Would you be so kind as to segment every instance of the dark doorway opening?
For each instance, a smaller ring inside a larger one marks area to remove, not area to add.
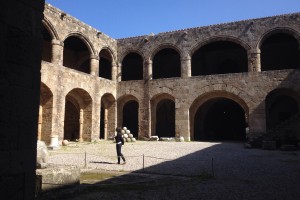
[[[197,141],[244,141],[246,138],[246,124],[245,113],[242,107],[238,104],[232,100],[224,98],[214,98],[204,103],[197,111],[195,116],[194,125],[194,140]]]
[[[156,135],[159,137],[175,137],[175,102],[167,99],[168,100],[163,100],[158,103],[156,110]]]
[[[139,107],[138,102],[132,100],[126,103],[123,108],[123,122],[122,126],[125,127],[130,130],[131,134],[133,134],[133,137],[137,139],[138,137],[139,126],[138,121],[138,111]]]
[[[104,124],[105,118],[104,120],[105,116],[105,110],[101,104],[101,108],[100,119],[101,117],[100,124],[100,139],[105,139],[105,122]]]
[[[79,123],[80,115],[79,111],[75,105],[70,101],[66,101],[65,110],[64,130],[64,139],[72,141],[75,141],[79,139]]]

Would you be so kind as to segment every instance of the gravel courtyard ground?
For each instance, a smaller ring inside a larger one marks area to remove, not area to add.
[[[188,199],[253,200],[294,200],[300,198],[300,151],[283,151],[277,150],[271,151],[259,149],[245,149],[242,143],[225,142],[221,143],[197,142],[153,142],[139,141],[135,143],[127,143],[122,147],[122,151],[127,160],[127,165],[117,165],[115,145],[112,141],[102,141],[98,143],[72,143],[68,146],[50,152],[49,163],[57,164],[76,165],[80,167],[83,175],[81,185],[62,190],[52,191],[40,197],[41,200],[48,199],[88,199],[92,200],[97,199]]]

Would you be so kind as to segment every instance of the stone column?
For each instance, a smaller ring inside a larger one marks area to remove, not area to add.
[[[153,77],[152,72],[152,62],[153,61],[149,60],[145,62],[145,65],[144,70],[145,68],[143,75],[144,77],[143,78],[145,81],[152,80]]]
[[[122,81],[122,64],[120,63],[118,63],[116,71],[116,79],[118,82]]]
[[[104,139],[108,139],[108,109],[106,108],[104,108]]]
[[[91,75],[99,77],[99,57],[96,55],[91,55],[90,60],[90,64],[91,70],[90,68]]]
[[[184,58],[181,58],[181,78],[186,78],[191,77],[191,58],[188,56]]]
[[[51,43],[52,43],[52,55],[51,62],[54,64],[63,65],[63,49],[64,47],[63,42],[59,41],[60,40],[53,39]]]
[[[83,109],[80,109],[80,113],[79,126],[79,142],[83,142],[83,121],[84,121],[83,117],[83,113],[84,113]]]
[[[43,108],[40,104],[39,108],[39,112],[38,123],[38,140],[40,140],[41,142],[42,136],[42,129],[43,115],[42,117],[43,109]]]
[[[261,65],[260,54],[260,50],[249,50],[248,53],[248,72],[260,72],[261,70]]]
[[[119,81],[121,77],[120,74],[120,72],[118,72],[118,66],[116,62],[112,62],[112,81]]]

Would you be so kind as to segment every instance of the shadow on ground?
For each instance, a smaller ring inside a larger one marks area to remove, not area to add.
[[[290,200],[298,199],[300,195],[300,156],[299,152],[269,151],[258,149],[245,149],[241,143],[221,143],[175,160],[169,161],[140,170],[132,172],[90,171],[81,175],[81,185],[75,185],[53,190],[40,194],[39,200],[61,199],[132,199],[226,199],[230,200],[236,199],[240,200],[244,199],[267,200],[271,199]]]

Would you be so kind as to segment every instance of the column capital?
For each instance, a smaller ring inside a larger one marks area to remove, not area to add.
[[[98,59],[100,59],[98,55],[90,55],[90,59],[100,60]]]
[[[249,51],[248,49],[248,54],[260,54],[261,53],[260,49],[250,49]]]
[[[61,41],[56,39],[52,39],[51,42],[52,45],[58,45],[63,47],[64,45],[65,44]]]

